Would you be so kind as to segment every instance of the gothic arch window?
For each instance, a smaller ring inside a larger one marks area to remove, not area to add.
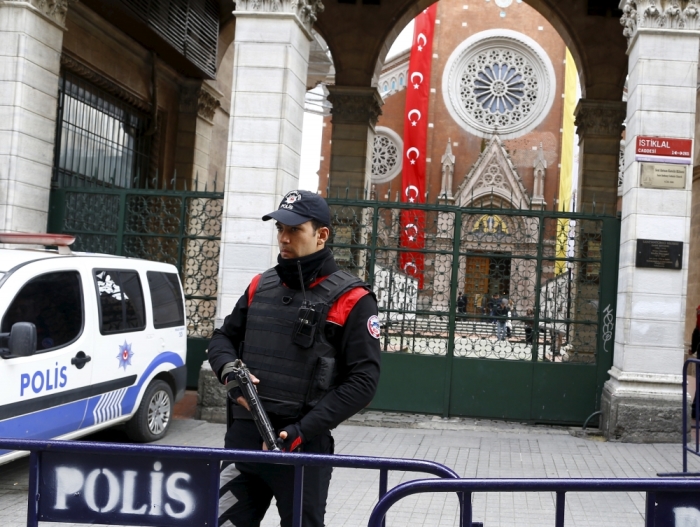
[[[458,46],[449,58],[443,74],[442,85],[443,94],[449,112],[455,121],[467,131],[481,137],[489,137],[496,131],[502,139],[511,139],[525,134],[538,126],[550,111],[554,98],[556,79],[551,61],[540,45],[532,39],[515,31],[499,29],[481,32],[467,39]]]
[[[399,77],[399,86],[402,87],[404,86],[404,77],[405,76],[401,75]]]
[[[392,78],[391,83],[391,87],[392,91],[396,90],[396,79],[394,78]]]
[[[399,135],[388,127],[377,126],[375,132],[372,162],[372,172],[371,177],[372,183],[378,184],[388,182],[395,178],[401,172],[402,166],[403,142]]]
[[[389,88],[389,87],[388,83],[385,82],[383,86],[383,90],[384,92],[388,92]]]

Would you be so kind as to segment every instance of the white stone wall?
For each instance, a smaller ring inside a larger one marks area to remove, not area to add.
[[[63,38],[63,27],[42,14],[27,3],[15,2],[0,4],[0,231],[31,232],[46,232],[52,170],[61,50]]]
[[[273,222],[261,222],[261,216],[276,209],[284,194],[298,186],[304,104],[310,44],[309,34],[292,14],[237,12],[233,82],[229,133],[220,272],[219,277],[220,291],[217,319],[218,326],[245,290],[253,276],[275,264],[278,251]]]
[[[622,191],[622,217],[614,365],[611,373],[615,390],[680,395],[678,388],[684,355],[683,343],[687,280],[692,178],[689,166],[685,190],[662,190],[641,188],[639,184],[639,164],[634,160],[637,135],[694,139],[699,38],[697,33],[689,31],[661,32],[640,30],[632,41],[629,57],[629,96],[627,106],[625,169]],[[684,242],[684,258],[682,270],[635,268],[637,238]],[[617,382],[629,380],[627,388]]]

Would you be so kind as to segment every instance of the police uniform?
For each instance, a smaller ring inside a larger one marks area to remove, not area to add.
[[[334,445],[330,430],[369,404],[378,385],[380,360],[379,331],[376,299],[367,286],[353,275],[339,270],[329,249],[325,249],[298,259],[278,259],[279,265],[254,278],[220,329],[216,330],[209,346],[208,358],[219,379],[226,365],[240,358],[259,380],[258,393],[276,431],[289,433],[285,449],[307,453],[333,453]],[[246,527],[259,525],[274,495],[283,527],[292,525],[293,466],[235,463],[222,466],[219,513],[220,527]],[[331,474],[330,467],[306,467],[304,479],[303,527],[322,526]],[[224,439],[226,448],[261,450],[263,441],[247,409],[234,404],[230,409],[231,424]],[[330,224],[330,214],[324,200],[314,193],[293,190],[283,199],[280,209],[266,216],[292,226],[290,215],[275,215],[291,202],[294,212],[326,224]],[[315,308],[313,313],[304,312],[306,318],[313,318],[313,331],[299,331],[298,320],[304,299]],[[293,270],[298,260],[302,268],[304,291]],[[232,400],[238,396],[236,387],[232,392]]]

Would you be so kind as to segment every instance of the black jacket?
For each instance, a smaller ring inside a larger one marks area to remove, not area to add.
[[[370,403],[375,393],[379,381],[381,352],[379,340],[371,336],[368,327],[368,319],[377,313],[377,304],[373,295],[367,294],[358,301],[350,312],[344,325],[326,324],[326,336],[336,350],[336,365],[338,375],[335,388],[328,392],[324,398],[299,421],[302,434],[307,441],[324,431],[335,427]],[[221,328],[215,330],[208,349],[208,359],[218,379],[224,365],[237,359],[237,352],[241,343],[245,337],[249,289],[238,301],[231,314],[227,316]],[[318,276],[328,276],[339,269],[332,258],[328,258],[323,264]]]

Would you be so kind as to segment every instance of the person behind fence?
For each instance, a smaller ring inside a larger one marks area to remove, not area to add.
[[[694,355],[698,358],[700,358],[700,354],[698,353],[700,350],[700,304],[696,311],[696,326],[693,331],[691,341],[691,347],[689,351],[689,355]],[[691,408],[691,417],[695,420],[697,416],[696,411],[696,406],[697,392],[696,390],[693,400]],[[695,374],[697,377],[698,373],[697,368]]]
[[[495,317],[495,313],[496,309],[500,306],[500,296],[497,292],[490,298],[489,305],[489,312],[491,317]],[[490,320],[492,324],[496,324],[496,318],[493,318]]]
[[[506,326],[508,319],[508,300],[504,297],[494,309],[493,314],[495,318],[497,326],[496,328],[497,340],[502,341],[506,339]]]
[[[465,294],[463,292],[458,295],[457,302],[457,311],[460,313],[465,313],[466,311],[467,298]]]
[[[208,348],[208,360],[223,385],[233,380],[233,373],[222,374],[232,362],[240,358],[251,371],[262,403],[278,435],[281,448],[287,452],[333,454],[335,443],[329,431],[369,404],[376,391],[380,372],[380,330],[376,298],[365,283],[349,273],[340,270],[326,244],[330,235],[330,210],[324,199],[312,192],[296,190],[286,194],[277,210],[263,216],[263,220],[275,220],[279,250],[278,264],[254,278],[220,328],[215,331]],[[293,514],[294,470],[293,466],[236,462],[222,464],[219,510],[219,527],[240,527],[259,526],[274,495],[283,527],[291,527]],[[232,420],[225,436],[225,448],[262,451],[263,443],[239,387],[229,390],[229,398],[237,403],[229,408]],[[303,527],[323,527],[331,467],[305,467],[303,486]]]
[[[533,309],[529,308],[526,312],[526,318],[523,322],[526,336],[525,343],[532,345],[533,343],[533,335],[534,317],[534,313]]]
[[[512,318],[516,316],[514,301],[511,297],[508,301],[508,309],[506,325],[507,337],[510,338],[512,334]]]

